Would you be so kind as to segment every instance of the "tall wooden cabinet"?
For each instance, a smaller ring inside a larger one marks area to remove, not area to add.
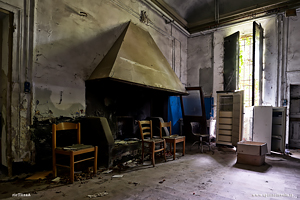
[[[236,146],[237,142],[241,141],[242,137],[243,121],[243,91],[227,92],[221,91],[217,91],[217,109],[216,118],[217,116],[216,123],[216,144],[231,145]]]

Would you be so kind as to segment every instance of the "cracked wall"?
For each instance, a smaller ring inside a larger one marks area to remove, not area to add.
[[[187,37],[182,33],[170,24],[166,24],[164,19],[147,6],[139,1],[128,1],[124,2],[112,0],[91,0],[88,2],[80,0],[55,0],[51,1],[39,0],[35,0],[35,6],[34,33],[32,83],[33,96],[32,105],[32,117],[35,119],[33,127],[37,124],[63,116],[77,119],[86,115],[86,93],[85,82],[118,38],[129,21],[133,22],[150,33],[156,43],[183,84],[186,84]],[[144,24],[140,22],[139,14],[145,9],[147,17],[152,22]],[[40,150],[40,145],[35,147]],[[37,137],[35,141],[40,141]],[[32,155],[36,154],[34,150]]]
[[[37,0],[36,5],[35,17],[36,16],[34,33],[35,37],[34,44],[33,83],[34,94],[33,107],[34,115],[38,118],[43,119],[62,116],[75,117],[84,115],[86,106],[85,99],[85,82],[119,36],[129,20],[148,30],[160,49],[182,81],[185,81],[184,73],[186,52],[186,37],[174,28],[171,31],[171,25],[165,24],[164,20],[146,6],[138,1],[123,3],[108,0],[104,1],[97,1],[95,0],[87,2],[79,0],[62,0],[47,1]],[[127,8],[129,8],[138,14],[142,10],[146,10],[148,17],[160,30],[157,30],[140,22],[138,18],[132,15]],[[172,57],[176,54],[176,60]]]
[[[32,163],[32,154],[34,146],[31,140],[31,135],[28,128],[31,121],[31,92],[24,92],[23,87],[25,81],[31,81],[31,68],[32,64],[30,58],[32,54],[31,43],[32,21],[29,19],[34,16],[31,15],[32,7],[32,0],[0,0],[0,6],[9,17],[9,22],[8,29],[11,34],[5,44],[9,46],[8,55],[3,58],[8,60],[8,70],[6,83],[7,93],[6,91],[7,99],[6,105],[2,104],[2,108],[6,106],[5,112],[1,112],[6,116],[2,116],[5,126],[1,128],[6,130],[5,148],[2,145],[4,152],[2,159],[2,164],[8,168],[8,175],[12,175],[12,162],[25,162]]]
[[[9,120],[9,130],[7,134],[7,143],[5,136],[2,136],[2,159],[7,159],[3,163],[8,165],[10,175],[12,162],[25,162],[34,163],[36,153],[35,146],[31,137],[33,133],[29,127],[38,121],[42,122],[53,118],[66,117],[77,118],[85,115],[86,104],[85,95],[85,82],[119,36],[128,21],[131,21],[149,32],[181,81],[186,84],[187,37],[176,28],[172,27],[172,23],[166,24],[163,18],[141,1],[128,1],[124,2],[112,0],[93,0],[89,1],[77,0],[55,0],[51,1],[41,0],[2,0],[0,4],[1,8],[8,10],[14,14],[13,50],[12,71],[9,98],[9,113],[5,113],[5,108],[1,105],[3,125]],[[147,18],[151,21],[144,24],[139,21],[141,10],[146,10]],[[31,83],[31,91],[24,92],[24,81]],[[1,82],[5,81],[6,77],[1,70]],[[2,130],[7,129],[2,125]]]
[[[205,84],[201,85],[199,76],[200,78],[203,74],[200,73],[210,72],[212,73],[212,58],[213,60],[212,53],[212,34],[208,34],[206,35],[197,37],[189,38],[188,41],[188,45],[187,70],[188,74],[187,83],[188,86],[199,86],[199,83],[202,87],[205,96],[206,95],[210,95],[212,92],[211,88],[210,90],[207,86],[212,85],[212,81],[210,83],[209,79]],[[212,74],[206,74],[204,75],[207,77],[212,77]],[[210,78],[210,80],[213,80],[213,79]],[[207,70],[211,69],[211,71]]]
[[[0,80],[0,111],[1,115],[0,118],[2,127],[0,133],[1,145],[1,156],[0,154],[1,159],[0,163],[7,167],[6,150],[7,146],[6,143],[7,135],[6,137],[7,131],[7,117],[6,115],[8,107],[7,101],[8,83],[8,75],[9,71],[8,62],[9,53],[8,44],[8,36],[9,34],[8,29],[9,23],[9,19],[8,15],[1,19],[1,34],[0,32],[1,38],[1,59]]]
[[[300,59],[299,47],[300,49],[299,34],[300,29],[299,18],[299,8],[297,12],[298,16],[286,17],[282,13],[264,18],[255,20],[256,22],[261,23],[264,29],[263,76],[263,105],[271,105],[275,107],[280,106],[287,106],[286,141],[288,143],[289,127],[290,86],[290,84],[300,85],[300,71],[299,67]],[[211,65],[211,58],[213,61],[213,73],[206,73],[213,81],[213,95],[216,99],[216,91],[223,90],[223,65],[224,50],[223,46],[225,37],[239,30],[241,35],[252,33],[252,21],[247,22],[213,30],[195,37],[188,39],[188,60],[187,64],[188,74],[188,85],[193,85],[199,82],[200,77],[197,71],[200,68],[204,68]],[[212,41],[213,50],[211,54],[208,45]],[[284,100],[287,100],[287,104],[283,104]],[[214,39],[211,39],[211,34],[213,34]]]
[[[286,141],[289,141],[289,134],[292,134],[293,130],[289,130],[290,125],[297,123],[294,121],[290,121],[290,117],[299,119],[300,117],[294,114],[296,110],[290,110],[291,106],[291,92],[292,88],[291,85],[294,85],[294,88],[300,88],[295,85],[300,85],[300,51],[299,53],[300,45],[299,35],[300,27],[299,23],[300,19],[300,14],[298,10],[297,15],[299,16],[294,16],[284,20],[283,23],[285,24],[284,28],[287,31],[286,44],[284,48],[286,52],[285,63],[285,67],[283,70],[282,76],[286,78],[286,80],[282,81],[282,99],[287,99],[287,119],[286,128],[287,130]]]
[[[200,78],[199,69],[214,68],[206,74],[213,82],[212,93],[214,98],[216,99],[216,91],[222,91],[223,87],[224,45],[224,38],[240,30],[240,36],[252,33],[252,21],[249,22],[222,28],[194,37],[188,39],[188,60],[187,64],[188,74],[188,85],[197,86],[200,82],[202,87],[208,87],[209,81],[201,81]],[[278,56],[276,28],[277,24],[276,23],[277,18],[275,16],[270,18],[254,20],[261,24],[264,29],[264,64],[263,62],[264,70],[263,78],[264,80],[264,85],[263,89],[264,93],[263,104],[276,106],[276,102],[277,78]],[[216,100],[215,102],[214,101],[216,107]]]

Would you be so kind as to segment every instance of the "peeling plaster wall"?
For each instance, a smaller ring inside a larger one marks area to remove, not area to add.
[[[287,34],[284,47],[284,50],[287,56],[286,55],[286,60],[283,71],[283,75],[282,76],[286,78],[286,80],[282,82],[283,90],[282,100],[283,99],[287,99],[287,119],[286,128],[287,132],[286,137],[286,143],[288,143],[289,139],[289,128],[290,122],[289,124],[290,111],[289,111],[291,99],[290,101],[290,85],[300,85],[300,51],[299,53],[300,45],[300,35],[299,37],[300,25],[299,23],[300,19],[300,13],[298,9],[297,15],[299,16],[295,16],[288,18],[284,19],[283,22],[285,26],[283,28],[287,30]]]
[[[188,39],[188,62],[187,66],[188,70],[188,85],[198,86],[199,82],[199,68],[213,67],[213,73],[207,75],[213,79],[213,97],[216,99],[216,91],[223,91],[223,81],[224,37],[228,36],[240,30],[240,35],[251,34],[252,32],[252,21],[241,24],[238,24],[216,30],[194,37]],[[277,84],[278,50],[277,46],[278,42],[277,29],[277,17],[275,16],[264,19],[255,20],[256,22],[261,23],[264,30],[264,59],[264,72],[263,76],[264,82],[263,90],[264,94],[263,101],[264,104],[276,106],[277,93]],[[215,104],[216,107],[216,100]]]
[[[85,82],[98,64],[103,58],[125,27],[127,22],[130,21],[149,31],[151,35],[181,81],[186,84],[187,37],[178,30],[172,27],[172,23],[166,24],[164,19],[141,1],[92,0],[88,1],[78,0],[0,0],[0,7],[14,14],[14,25],[12,55],[12,69],[11,82],[6,81],[11,89],[8,93],[8,113],[1,108],[4,120],[3,124],[7,124],[8,133],[6,138],[2,135],[3,161],[8,167],[9,174],[12,175],[12,162],[24,162],[34,163],[35,153],[34,144],[31,138],[31,132],[28,127],[33,124],[35,120],[45,120],[60,117],[77,117],[85,115]],[[145,25],[139,21],[141,10],[146,11],[149,22]],[[24,81],[31,83],[31,92],[24,92]],[[5,81],[5,76],[1,71],[1,81]]]
[[[183,84],[186,84],[187,78],[186,74],[187,38],[181,31],[173,27],[172,23],[166,24],[163,18],[141,1],[93,0],[86,1],[80,0],[35,0],[34,21],[34,26],[32,84],[32,91],[33,95],[32,106],[32,113],[33,123],[45,122],[61,116],[75,118],[86,115],[86,86],[85,82],[113,45],[123,31],[129,21],[148,31],[156,43]],[[145,24],[140,22],[140,14],[143,9],[145,11],[149,22]],[[35,140],[39,141],[40,137]]]
[[[289,24],[288,27],[288,46],[287,50],[288,55],[287,60],[287,72],[291,73],[292,72],[300,71],[300,65],[299,67],[300,61],[300,48],[299,50],[300,45],[300,41],[299,37],[300,27],[299,23],[300,21],[300,15],[299,17],[300,12],[297,12],[298,16],[291,17],[289,18],[287,23]],[[299,80],[300,77],[298,76],[297,76]],[[296,72],[295,75],[298,75]]]
[[[6,115],[8,107],[7,106],[7,98],[8,78],[8,50],[8,33],[9,17],[7,16],[0,21],[2,21],[1,26],[2,24],[1,31],[2,31],[1,36],[2,36],[1,41],[1,48],[2,46],[1,53],[2,53],[1,57],[1,61],[0,82],[0,108],[1,116],[0,120],[2,125],[0,134],[1,142],[1,163],[5,166],[7,166],[6,148],[7,148],[6,140],[7,128],[6,121],[7,123],[7,117]]]
[[[290,86],[291,84],[300,85],[300,55],[299,51],[300,47],[300,42],[299,38],[300,26],[299,22],[300,18],[298,9],[297,16],[286,18],[282,13],[280,14],[261,19],[254,20],[261,24],[264,29],[264,39],[263,82],[263,105],[282,106],[283,99],[287,99],[287,112],[286,135],[286,141],[288,144],[289,132],[289,118]],[[252,21],[230,26],[211,31],[198,36],[194,37],[188,39],[188,60],[187,64],[188,72],[188,84],[193,85],[199,83],[199,74],[197,74],[197,70],[204,66],[210,66],[210,58],[213,58],[213,75],[209,75],[213,80],[213,93],[215,99],[216,97],[216,91],[223,90],[223,62],[224,52],[223,45],[225,37],[237,31],[240,31],[240,35],[252,33]],[[212,42],[213,50],[213,56],[205,51],[209,52],[207,43]],[[209,37],[213,33],[214,38]]]
[[[186,66],[185,57],[186,59],[187,38],[169,24],[165,24],[164,20],[150,9],[139,1],[127,1],[123,2],[119,1],[107,0],[100,1],[92,0],[88,2],[80,0],[56,0],[50,1],[40,0],[36,0],[34,40],[33,86],[34,97],[33,104],[33,111],[38,119],[42,119],[62,116],[75,117],[80,116],[85,114],[85,82],[119,36],[129,20],[141,27],[149,31],[160,49],[171,65],[182,82],[187,81],[184,73]],[[149,24],[145,25],[139,21],[139,14],[142,10],[146,11],[148,18],[152,21],[155,26]]]
[[[286,91],[287,93],[286,98],[289,98],[290,94],[290,90],[289,85],[291,84],[300,85],[300,38],[299,34],[300,30],[300,23],[299,25],[300,18],[300,14],[298,11],[298,16],[289,18],[289,19],[285,21],[287,25],[286,26],[288,30],[288,33],[287,46],[284,47],[287,51],[286,76],[287,76],[286,85]]]
[[[259,21],[264,29],[264,56],[263,65],[264,69],[263,78],[264,82],[263,89],[263,102],[262,100],[263,105],[267,105],[278,106],[277,97],[278,83],[277,85],[278,79],[278,67],[280,68],[282,67],[278,66],[279,62],[280,56],[279,58],[278,49],[278,39],[279,35],[278,34],[277,17],[275,16],[273,17],[265,20]]]
[[[28,131],[28,127],[30,123],[30,113],[31,95],[22,92],[22,84],[26,78],[30,80],[28,58],[32,52],[29,47],[30,40],[29,28],[30,7],[31,0],[0,0],[0,8],[13,14],[12,22],[14,31],[12,33],[12,42],[11,51],[12,59],[8,59],[7,54],[5,57],[8,61],[8,70],[6,83],[7,89],[7,99],[5,112],[2,110],[5,127],[1,128],[6,130],[6,136],[3,136],[2,140],[5,144],[2,150],[3,155],[2,160],[4,165],[8,167],[8,174],[12,176],[12,162],[26,161],[30,161],[30,155],[32,151],[32,143],[30,140],[30,134]],[[29,109],[26,108],[29,104]],[[25,106],[25,109],[21,108]],[[8,41],[6,41],[7,45]]]
[[[11,5],[20,9],[23,9],[24,7],[24,2],[26,1],[22,0],[2,0],[0,1],[9,5]]]
[[[199,86],[199,83],[200,69],[208,68],[212,68],[212,34],[207,34],[207,35],[191,38],[188,39],[188,49],[187,70],[188,74],[187,81],[188,79],[187,84],[189,86]],[[208,74],[207,76],[213,76],[212,74]]]

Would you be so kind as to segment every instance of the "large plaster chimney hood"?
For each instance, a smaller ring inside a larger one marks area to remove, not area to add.
[[[128,25],[109,51],[92,73],[89,79],[90,80],[110,79],[151,88],[162,90],[177,94],[187,94],[186,90],[181,82],[170,66],[168,62],[158,47],[149,33],[130,22]]]

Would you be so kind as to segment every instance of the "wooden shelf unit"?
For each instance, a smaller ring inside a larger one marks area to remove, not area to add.
[[[237,142],[241,141],[242,136],[243,116],[243,91],[237,91],[235,92],[217,92],[217,119],[216,123],[217,127],[217,132],[216,136],[217,144],[230,145],[236,146]]]

